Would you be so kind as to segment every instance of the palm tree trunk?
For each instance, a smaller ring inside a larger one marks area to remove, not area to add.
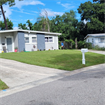
[[[1,10],[3,15],[5,26],[6,30],[8,30],[7,24],[4,12],[3,7],[1,4],[0,8],[1,6]]]

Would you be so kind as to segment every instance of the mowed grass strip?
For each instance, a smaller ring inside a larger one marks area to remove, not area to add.
[[[12,53],[4,53],[0,54],[1,59],[2,58],[14,60],[25,63],[35,65],[48,67],[53,68],[65,70],[69,70],[69,71],[77,69],[84,67],[84,65],[82,65],[82,55],[81,51],[75,50],[55,50],[53,51],[42,51],[28,52]],[[99,54],[88,52],[86,53],[85,54],[86,59],[86,63],[85,67],[99,64],[105,63],[105,55]]]
[[[8,87],[4,82],[0,80],[0,90],[3,90],[8,88]]]

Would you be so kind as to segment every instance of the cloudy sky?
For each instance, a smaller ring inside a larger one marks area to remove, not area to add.
[[[78,13],[77,8],[81,5],[79,4],[89,1],[93,2],[92,1],[94,0],[25,0],[21,1],[15,0],[16,1],[16,5],[12,7],[10,7],[7,5],[3,5],[5,11],[6,11],[5,15],[6,13],[6,17],[7,17],[12,21],[14,25],[14,29],[17,29],[19,23],[27,23],[25,22],[29,19],[32,23],[35,23],[37,19],[38,16],[40,16],[40,14],[44,15],[44,8],[47,12],[49,17],[50,18],[57,15],[61,15],[66,12],[70,12],[68,11],[73,10],[77,12],[76,17],[79,21],[80,19],[80,15]],[[0,21],[2,20],[3,22],[3,16],[2,18],[1,16]]]

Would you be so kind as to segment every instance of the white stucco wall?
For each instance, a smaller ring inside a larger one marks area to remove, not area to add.
[[[14,37],[14,48],[16,48],[17,47],[18,49],[18,37],[17,32],[15,32],[13,33]]]
[[[58,49],[58,36],[55,36],[51,35],[53,36],[49,35],[45,35],[45,37],[53,37],[53,42],[45,42],[45,49],[47,50],[51,49],[50,50]]]
[[[25,37],[29,37],[29,43],[25,43],[25,50],[28,51],[37,51],[37,41],[36,43],[32,43],[32,37],[36,37],[37,39],[37,35],[36,34],[28,33],[30,34],[26,33],[25,32]],[[36,48],[33,47],[34,45],[35,47]]]
[[[97,37],[95,39],[95,45],[94,43],[95,47],[97,45],[100,47],[105,47],[105,42],[101,43],[100,41],[99,43],[99,37]],[[105,38],[105,37],[100,37],[101,38]]]
[[[92,43],[92,45],[96,46],[97,45],[100,47],[105,47],[105,42],[101,43],[99,42],[99,38],[105,38],[105,37],[88,37],[86,40],[86,42],[88,42]],[[92,41],[93,38],[93,42]]]
[[[12,32],[8,32],[10,33],[4,33],[0,34],[1,36],[1,47],[2,51],[4,50],[2,49],[3,47],[4,46],[7,48],[7,44],[6,39],[7,37],[11,37],[12,39],[12,52],[14,52],[14,33]],[[2,44],[3,43],[6,45],[2,45]]]
[[[94,42],[94,37],[88,37],[86,40],[86,42],[92,43],[92,38]]]

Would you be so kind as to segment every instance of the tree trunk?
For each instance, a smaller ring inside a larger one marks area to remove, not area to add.
[[[3,7],[1,4],[0,8],[1,6],[1,10],[3,15],[5,26],[6,30],[8,30],[7,24],[4,12]]]
[[[77,38],[75,38],[75,46],[76,50],[78,46],[77,43]]]

